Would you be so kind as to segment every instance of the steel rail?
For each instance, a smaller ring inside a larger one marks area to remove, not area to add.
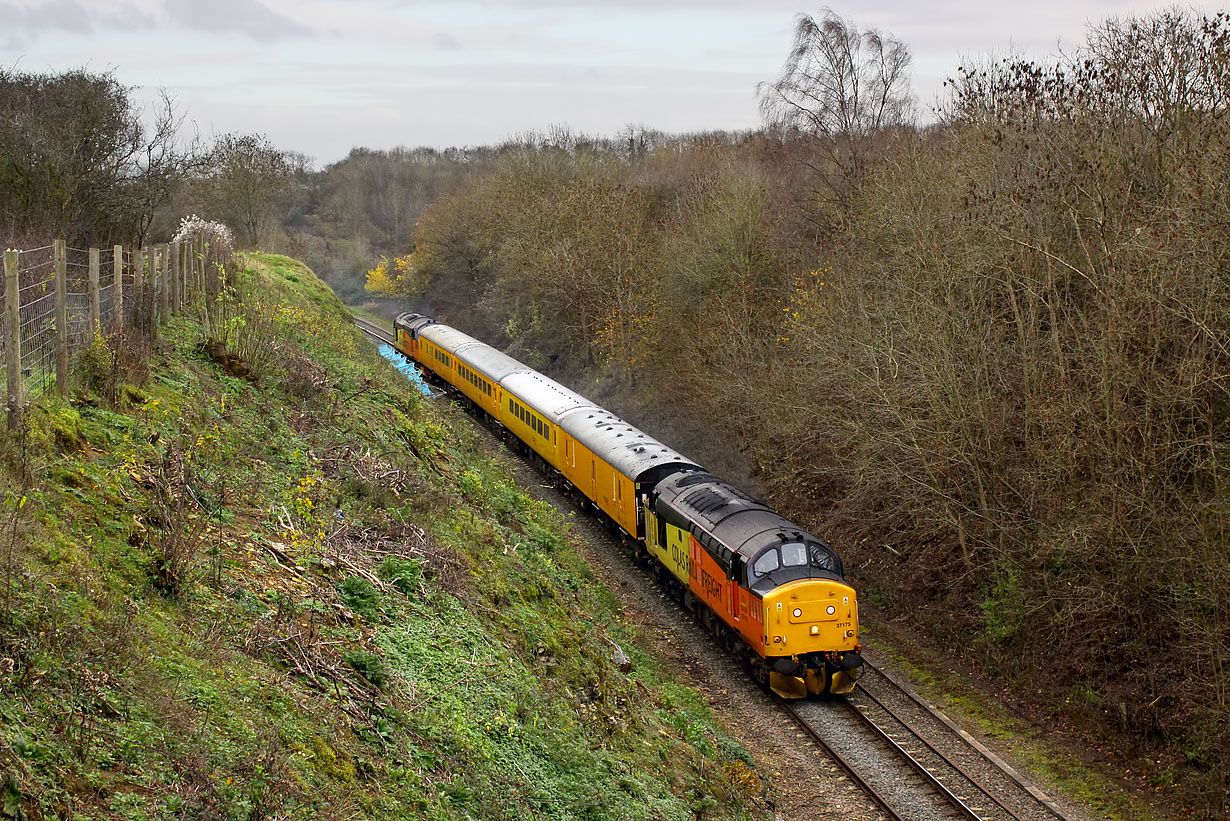
[[[915,771],[920,775],[927,784],[961,814],[972,821],[982,821],[982,818],[959,797],[945,786],[940,780],[868,716],[855,704],[848,700],[843,700],[843,704],[869,728],[875,736],[887,745]]]
[[[881,677],[909,700],[932,716],[958,738],[1033,799],[1047,812],[1060,821],[1074,821],[1052,799],[1035,786],[1027,781],[1014,769],[988,748],[955,723],[952,719],[917,695],[912,689],[888,672],[876,666],[864,656],[864,663],[868,670]],[[864,693],[874,698],[866,689],[860,686]]]
[[[1014,810],[1007,806],[985,785],[937,748],[920,732],[913,727],[870,691],[861,686],[858,689],[862,696],[868,699],[881,709],[886,715],[898,724],[913,740],[918,742],[948,767],[967,781],[978,792],[987,798],[1015,821],[1025,821]],[[961,801],[968,803],[970,799],[966,798]]]
[[[394,340],[390,332],[385,328],[371,321],[354,316],[352,321],[362,332],[375,339],[386,344],[393,345]]]
[[[818,744],[821,748],[845,773],[857,787],[894,821],[906,821],[905,817],[898,813],[884,797],[874,789],[838,751],[827,743],[820,733],[785,700],[778,699],[779,704],[792,720]]]

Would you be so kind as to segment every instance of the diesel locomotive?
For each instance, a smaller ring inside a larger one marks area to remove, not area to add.
[[[427,378],[451,389],[532,459],[560,488],[576,496],[655,569],[664,588],[695,613],[701,624],[742,661],[756,678],[786,698],[849,693],[862,672],[856,592],[844,581],[841,560],[827,544],[684,456],[573,391],[481,341],[423,315],[406,312],[395,319],[395,347],[421,366]]]

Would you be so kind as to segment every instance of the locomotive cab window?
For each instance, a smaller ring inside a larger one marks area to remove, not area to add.
[[[840,575],[842,572],[842,567],[834,552],[819,544],[811,543],[808,547],[809,561],[811,566]]]
[[[839,561],[831,550],[819,543],[786,542],[776,547],[768,548],[757,557],[749,568],[749,584],[753,584],[771,574],[780,583],[797,578],[814,577],[814,571],[821,571],[824,575],[841,576],[842,569]]]
[[[803,543],[793,542],[780,545],[781,559],[781,565],[788,567],[796,567],[808,564],[808,553]]]
[[[769,549],[758,557],[753,564],[751,568],[751,574],[753,578],[765,575],[778,569],[780,565],[778,553],[776,549]]]

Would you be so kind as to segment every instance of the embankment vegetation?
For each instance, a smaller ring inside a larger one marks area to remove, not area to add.
[[[1149,761],[1157,787],[1174,785],[1208,812],[1224,811],[1230,767],[1230,478],[1230,291],[1230,21],[1165,12],[1093,27],[1084,46],[1054,66],[1011,60],[962,67],[935,124],[914,126],[894,72],[901,45],[838,20],[804,21],[782,79],[761,89],[772,127],[740,139],[676,139],[635,154],[561,141],[536,141],[493,157],[426,211],[413,232],[412,253],[375,270],[368,283],[377,292],[421,299],[441,317],[577,382],[597,375],[731,435],[720,445],[744,449],[776,502],[833,537],[857,572],[866,600],[963,650],[1067,721],[1120,730]],[[850,115],[859,98],[885,100],[883,110]]]
[[[563,517],[516,488],[488,439],[453,410],[419,397],[353,328],[338,299],[310,270],[286,257],[244,255],[219,296],[166,323],[157,340],[98,341],[78,357],[77,384],[68,400],[46,397],[29,410],[24,427],[0,434],[0,811],[5,818],[740,818],[761,788],[750,756],[718,728],[699,694],[672,681],[638,645],[635,629],[577,555]]]

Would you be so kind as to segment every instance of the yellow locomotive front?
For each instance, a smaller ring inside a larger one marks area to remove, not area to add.
[[[823,693],[844,694],[851,691],[862,670],[858,632],[857,600],[853,588],[835,579],[804,578],[778,585],[764,595],[765,658],[772,677],[771,684],[782,696],[793,697]]]

